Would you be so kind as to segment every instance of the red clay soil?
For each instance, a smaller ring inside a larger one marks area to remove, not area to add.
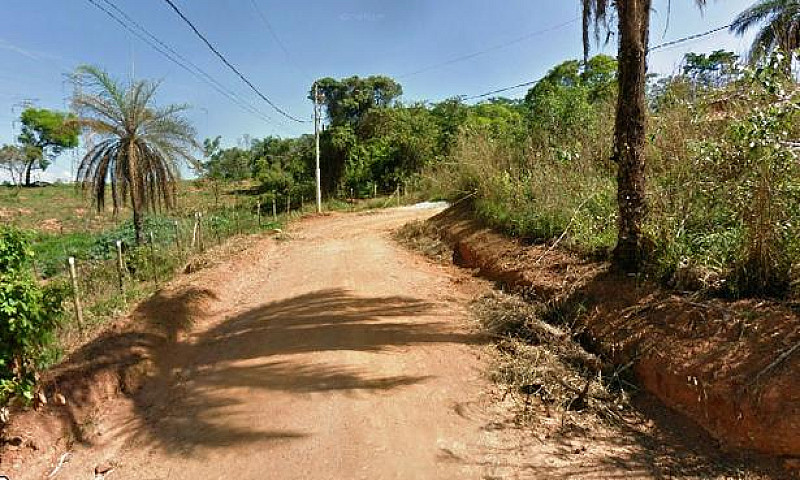
[[[487,380],[485,370],[494,349],[469,321],[468,305],[474,297],[488,290],[487,284],[452,266],[435,265],[393,243],[389,232],[410,221],[429,218],[434,212],[397,209],[375,213],[315,217],[298,222],[281,239],[261,238],[233,258],[182,277],[136,308],[131,317],[75,352],[46,379],[48,404],[39,412],[16,412],[0,440],[0,474],[19,480],[94,478],[157,479],[235,478],[239,479],[426,478],[660,479],[667,478],[785,478],[793,472],[770,464],[742,470],[716,454],[711,438],[645,394],[635,401],[653,402],[652,414],[616,427],[578,423],[542,413],[539,430],[519,427],[515,410]],[[555,251],[547,255],[546,267],[516,272],[537,295],[565,298],[595,278],[600,285],[602,267]],[[494,257],[473,257],[470,262],[505,272],[497,266],[533,265],[543,250],[524,248],[474,225],[445,216],[437,220],[476,248],[461,248],[461,257],[489,250]],[[798,366],[791,358],[761,377],[759,384],[768,387]],[[740,349],[751,349],[761,334],[752,318]],[[657,340],[659,328],[654,316],[641,333]],[[615,332],[628,352],[642,343]],[[665,343],[676,356],[684,354],[682,340]],[[608,317],[613,304],[600,302],[598,320]],[[698,337],[711,321],[695,320]],[[57,392],[66,398],[66,405],[56,405]],[[622,309],[636,298],[619,300]],[[646,310],[630,314],[650,318]],[[719,362],[731,368],[731,359]],[[782,396],[776,405],[788,405]]]
[[[618,365],[631,365],[640,384],[668,406],[680,412],[704,428],[724,446],[752,450],[773,455],[800,456],[800,321],[790,306],[767,300],[726,301],[718,299],[696,300],[689,296],[665,290],[650,282],[615,276],[608,273],[608,266],[545,246],[530,246],[491,231],[474,220],[468,207],[463,206],[440,213],[431,220],[454,250],[454,260],[460,265],[478,269],[478,274],[513,288],[520,288],[548,305],[551,311],[583,330],[581,342]]]
[[[454,404],[479,405],[488,386],[480,356],[486,338],[469,325],[468,303],[488,285],[452,268],[437,266],[393,243],[389,232],[405,223],[430,217],[431,210],[398,209],[360,215],[333,215],[301,220],[279,239],[264,238],[229,261],[183,277],[137,307],[130,320],[83,347],[52,372],[46,382],[49,400],[63,394],[66,406],[51,402],[39,412],[15,412],[0,444],[0,473],[15,480],[92,478],[94,472],[112,469],[109,478],[131,479],[264,478],[481,478],[482,464],[461,459],[461,452],[483,447],[486,419],[457,412]]]

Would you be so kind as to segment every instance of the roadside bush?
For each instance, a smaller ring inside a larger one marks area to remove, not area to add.
[[[45,287],[40,286],[32,277],[30,271],[33,254],[29,236],[15,229],[0,226],[0,404],[4,404],[14,396],[27,401],[33,400],[38,371],[45,366],[48,358],[47,349],[54,339],[54,333],[62,315],[62,302],[67,289],[62,285],[53,283]]]
[[[651,213],[647,226],[648,233],[657,244],[655,267],[661,279],[681,288],[709,288],[728,295],[782,295],[789,287],[791,265],[798,259],[798,225],[800,214],[797,205],[800,174],[788,140],[794,133],[794,119],[798,106],[794,87],[773,59],[773,63],[748,73],[743,80],[724,89],[709,92],[696,100],[681,80],[667,88],[651,126],[653,133],[650,148],[650,192]]]
[[[655,246],[650,272],[667,284],[682,289],[704,289],[731,296],[783,295],[791,283],[792,268],[800,256],[800,173],[792,140],[800,135],[796,120],[800,99],[797,85],[786,77],[779,55],[764,65],[718,87],[697,90],[684,75],[661,81],[651,104],[647,153],[647,180],[649,212],[644,229]],[[531,111],[525,139],[505,122],[464,122],[447,160],[426,170],[426,183],[430,196],[452,199],[472,197],[476,214],[488,224],[507,233],[536,242],[554,242],[581,252],[605,252],[615,245],[617,216],[615,167],[610,161],[613,127],[607,119],[612,117],[615,87],[609,76],[601,76],[602,94],[593,94],[580,72],[578,62],[566,62],[555,69],[525,97]],[[496,101],[491,108],[515,108]]]
[[[614,245],[616,223],[615,182],[607,161],[598,159],[598,155],[610,154],[610,130],[593,120],[595,126],[606,133],[585,136],[571,135],[571,142],[563,148],[553,147],[551,138],[540,129],[549,117],[542,117],[529,126],[529,137],[520,141],[520,128],[487,128],[484,122],[464,123],[448,160],[426,170],[424,184],[431,196],[455,200],[469,196],[473,197],[477,215],[489,225],[515,236],[538,242],[559,241],[560,245],[585,251],[605,250]],[[608,107],[604,101],[592,112],[597,117]],[[552,119],[560,124],[562,119]]]

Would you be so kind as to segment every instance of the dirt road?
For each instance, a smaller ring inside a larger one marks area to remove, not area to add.
[[[481,422],[459,415],[459,407],[477,401],[485,389],[484,371],[478,358],[480,338],[466,324],[465,306],[471,295],[448,274],[394,244],[388,232],[410,220],[431,215],[435,211],[406,209],[359,215],[335,216],[304,220],[291,230],[285,242],[264,241],[232,263],[201,272],[174,291],[173,298],[147,314],[159,322],[180,322],[181,300],[206,296],[207,317],[187,335],[175,335],[175,343],[156,360],[159,372],[127,406],[121,400],[89,420],[96,437],[91,447],[77,448],[56,478],[92,478],[96,465],[114,466],[110,479],[300,479],[479,478],[477,467],[452,461],[452,456],[481,443]],[[41,478],[41,472],[32,472],[31,478]]]
[[[88,385],[74,388],[66,407],[55,407],[49,415],[29,415],[16,434],[37,440],[36,453],[25,462],[0,457],[0,472],[14,480],[73,479],[474,479],[739,478],[749,480],[786,477],[773,466],[725,456],[705,433],[644,395],[622,423],[606,424],[590,416],[565,418],[542,406],[531,426],[517,427],[518,408],[486,380],[487,362],[482,359],[495,354],[470,322],[466,305],[489,286],[450,266],[438,266],[396,245],[389,232],[409,221],[434,215],[435,210],[398,209],[367,213],[309,218],[295,224],[283,239],[263,238],[222,264],[184,276],[138,307],[130,324],[92,342],[59,369],[93,373]],[[98,374],[98,369],[132,364],[124,373]],[[134,395],[119,396],[120,383],[123,389]]]

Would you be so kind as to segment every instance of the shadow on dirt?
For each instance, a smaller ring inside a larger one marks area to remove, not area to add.
[[[233,317],[206,331],[186,338],[181,332],[191,324],[191,317],[198,314],[198,299],[205,297],[201,291],[186,292],[167,302],[151,302],[144,307],[148,322],[161,330],[160,342],[149,342],[160,346],[151,352],[151,376],[134,397],[136,413],[142,421],[133,434],[136,445],[157,447],[178,455],[198,455],[198,450],[249,442],[285,441],[310,436],[313,432],[281,431],[259,431],[252,428],[253,418],[265,413],[245,411],[248,396],[266,390],[303,394],[343,392],[383,392],[424,382],[430,377],[401,375],[388,377],[375,377],[360,369],[292,360],[293,355],[313,352],[338,351],[377,352],[393,348],[424,344],[447,343],[475,344],[481,341],[481,336],[454,332],[447,322],[437,322],[432,304],[405,297],[360,298],[342,289],[313,292],[283,301],[266,304]],[[407,322],[404,317],[434,317],[432,322]]]
[[[725,452],[716,441],[684,417],[663,407],[652,395],[641,393],[632,400],[632,411],[619,421],[599,426],[591,421],[574,423],[569,419],[560,427],[535,423],[522,426],[510,419],[505,422],[492,422],[485,427],[492,439],[476,452],[460,454],[443,448],[439,455],[440,460],[480,467],[484,479],[526,478],[566,480],[579,478],[596,479],[726,479],[759,480],[792,478],[775,459],[744,452]],[[539,414],[544,419],[553,420],[543,409]]]

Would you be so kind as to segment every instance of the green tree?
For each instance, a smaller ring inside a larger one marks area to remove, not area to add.
[[[226,148],[221,148],[220,143],[221,137],[217,136],[214,140],[208,139],[204,140],[203,149],[207,160],[203,165],[206,176],[216,180],[239,181],[253,177],[253,163],[251,154],[249,149],[236,147]]]
[[[751,62],[757,62],[767,59],[772,52],[779,49],[789,56],[800,47],[800,0],[759,0],[755,4],[738,15],[731,26],[731,31],[741,35],[754,28],[759,28],[751,47],[749,58]],[[791,61],[784,63],[787,72],[791,72]]]
[[[369,139],[369,129],[363,124],[367,115],[372,109],[388,107],[403,93],[401,85],[389,77],[381,76],[360,77],[354,76],[340,80],[325,78],[316,81],[310,91],[309,98],[313,100],[316,89],[320,95],[330,126],[321,134],[323,190],[328,193],[333,192],[342,185],[342,179],[346,171],[354,171],[355,166],[366,162],[363,143]],[[364,171],[360,168],[355,170]]]
[[[694,85],[706,87],[720,87],[729,81],[737,72],[737,68],[738,56],[733,52],[722,50],[717,50],[707,55],[691,52],[687,53],[684,57],[683,73],[689,77]]]
[[[20,118],[22,126],[22,130],[18,138],[21,144],[27,147],[26,153],[25,186],[31,186],[31,174],[34,169],[40,169],[44,171],[52,162],[53,158],[66,149],[77,147],[79,130],[74,121],[74,116],[70,114],[47,109],[27,108],[22,113]]]
[[[170,209],[175,206],[179,162],[183,160],[197,167],[192,151],[201,147],[195,139],[195,130],[181,114],[188,108],[184,105],[154,106],[154,99],[159,84],[147,81],[133,81],[129,84],[122,84],[97,67],[83,66],[76,71],[76,80],[82,82],[85,91],[73,97],[73,105],[79,113],[77,123],[98,135],[101,139],[83,158],[77,172],[77,180],[84,189],[91,191],[99,211],[104,207],[108,184],[111,188],[111,197],[115,211],[127,201],[131,203],[136,241],[142,243],[143,212],[163,207]]]
[[[613,263],[617,269],[628,272],[639,272],[643,266],[648,248],[642,229],[647,209],[645,193],[645,161],[647,105],[646,100],[647,70],[647,58],[652,0],[581,0],[583,9],[583,39],[585,58],[588,58],[591,25],[594,21],[595,32],[609,28],[608,21],[611,10],[615,8],[618,27],[618,72],[619,92],[616,111],[613,159],[617,165],[618,239],[613,254]],[[706,0],[693,0],[700,6],[705,4]]]
[[[363,194],[369,194],[373,183],[382,187],[390,187],[411,176],[436,158],[440,132],[434,116],[424,104],[418,103],[409,106],[397,105],[393,107],[376,108],[369,112],[361,128],[362,134],[365,138],[361,155],[365,159],[363,173],[358,181],[352,181],[348,187],[353,188]]]
[[[318,80],[312,86],[309,97],[313,99],[315,85],[318,90],[331,125],[341,125],[346,124],[357,125],[370,109],[388,106],[402,94],[402,88],[400,84],[387,76],[371,76],[364,78],[353,76],[339,80],[328,77]]]
[[[446,156],[451,152],[457,141],[460,129],[466,120],[468,113],[468,106],[464,103],[460,97],[454,97],[434,104],[430,110],[440,132],[437,149],[437,156]]]
[[[313,135],[303,135],[297,138],[284,139],[276,137],[268,137],[252,142],[251,152],[254,176],[261,182],[261,192],[275,192],[280,203],[285,201],[284,195],[291,195],[296,203],[299,197],[312,198],[314,190],[313,171],[315,146]]]
[[[528,91],[524,101],[531,128],[531,133],[538,145],[552,151],[558,151],[568,156],[578,151],[588,132],[592,131],[598,122],[605,122],[599,104],[609,102],[615,98],[617,89],[616,75],[617,63],[614,58],[604,55],[598,55],[585,62],[570,60],[562,63],[551,69],[543,79]]]
[[[11,183],[19,186],[23,184],[25,171],[30,160],[30,156],[38,154],[38,149],[33,149],[22,146],[14,145],[3,145],[0,149],[0,169],[6,172],[11,179]]]

